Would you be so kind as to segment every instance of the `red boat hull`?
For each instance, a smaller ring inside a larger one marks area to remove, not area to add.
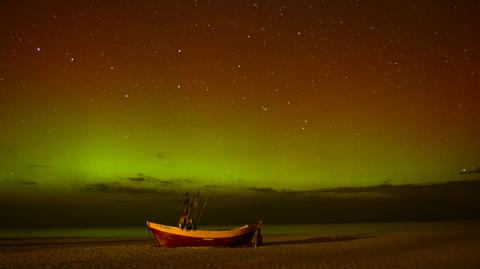
[[[148,227],[152,233],[156,241],[160,247],[201,247],[235,247],[244,245],[248,245],[251,241],[257,229],[257,225],[251,225],[228,231],[187,231],[181,230],[175,227],[167,226],[162,226],[147,222]]]

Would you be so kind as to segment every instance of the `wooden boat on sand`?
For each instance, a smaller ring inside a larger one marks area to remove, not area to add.
[[[158,224],[147,221],[146,223],[148,228],[152,233],[156,242],[157,242],[160,247],[178,247],[199,246],[222,247],[233,247],[245,245],[249,245],[257,231],[260,233],[261,224],[246,225],[238,228],[227,230],[209,231],[211,230],[186,230],[176,227]]]

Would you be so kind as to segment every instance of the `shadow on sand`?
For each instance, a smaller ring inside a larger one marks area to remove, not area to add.
[[[0,252],[10,248],[19,248],[23,249],[27,248],[44,247],[57,247],[80,246],[116,245],[149,245],[152,243],[152,239],[136,238],[88,238],[0,238]],[[348,241],[366,238],[370,238],[375,236],[364,234],[358,234],[360,235],[336,236],[330,236],[299,239],[274,241],[268,242],[270,241],[263,242],[262,246],[290,245],[320,243],[326,243]]]
[[[329,243],[334,242],[349,241],[367,238],[371,238],[376,236],[365,234],[359,234],[357,235],[339,236],[335,236],[317,237],[304,239],[294,240],[275,241],[273,242],[265,242],[264,241],[263,246],[284,245],[308,244],[315,243]]]

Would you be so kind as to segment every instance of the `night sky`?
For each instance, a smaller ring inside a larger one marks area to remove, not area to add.
[[[46,212],[70,225],[81,216],[90,225],[112,225],[108,220],[95,222],[97,215],[88,213],[93,207],[121,222],[121,212],[140,212],[125,223],[143,223],[143,216],[157,216],[162,213],[150,201],[175,211],[178,196],[186,190],[211,194],[211,200],[240,209],[240,202],[227,197],[249,197],[259,216],[277,203],[307,206],[332,196],[320,190],[336,190],[335,199],[323,205],[358,204],[357,199],[383,199],[385,193],[399,197],[395,206],[407,200],[458,199],[467,204],[474,195],[463,196],[465,189],[456,189],[455,195],[435,195],[434,187],[425,194],[425,186],[450,187],[446,182],[459,182],[463,186],[478,178],[480,171],[480,4],[476,1],[111,1],[0,1],[0,216],[8,216],[7,226],[19,220],[39,226],[38,216]],[[212,220],[225,213],[218,204],[213,206]],[[441,217],[443,210],[429,214],[432,220]],[[418,187],[413,198],[405,186]],[[342,219],[333,213],[332,220],[361,220],[354,217]],[[451,207],[448,218],[454,218],[458,208]],[[468,210],[458,215],[478,216]],[[348,202],[335,202],[346,194]],[[69,213],[73,207],[78,215]]]

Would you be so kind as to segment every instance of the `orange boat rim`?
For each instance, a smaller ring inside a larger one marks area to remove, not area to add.
[[[175,247],[198,246],[234,247],[237,246],[250,245],[255,233],[257,233],[257,238],[260,234],[261,224],[252,224],[228,230],[187,230],[172,226],[159,224],[148,221],[146,223],[148,228],[152,233],[156,242],[157,242],[160,247]]]

